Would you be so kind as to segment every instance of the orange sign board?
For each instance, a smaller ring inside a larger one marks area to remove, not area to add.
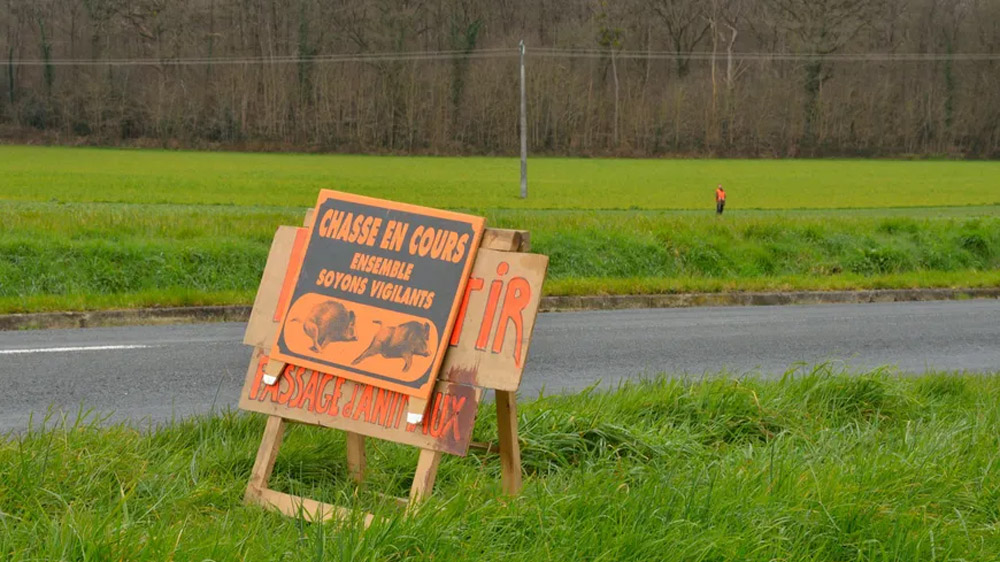
[[[337,192],[323,189],[316,204],[314,220],[301,252],[294,252],[279,300],[280,323],[269,354],[275,360],[419,398],[429,398],[434,387],[485,225],[483,218]]]

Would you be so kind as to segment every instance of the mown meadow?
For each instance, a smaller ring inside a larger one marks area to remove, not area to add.
[[[0,440],[0,557],[18,560],[327,560],[523,560],[860,560],[865,561],[996,560],[1000,538],[1000,377],[947,373],[910,377],[882,371],[847,374],[828,364],[789,373],[782,379],[733,378],[725,373],[692,381],[664,377],[626,385],[614,391],[542,398],[521,404],[519,421],[526,475],[523,495],[513,498],[500,494],[498,458],[483,452],[443,459],[434,496],[408,519],[378,493],[406,495],[417,451],[397,444],[368,442],[369,480],[359,488],[348,479],[342,433],[293,425],[278,458],[270,487],[347,506],[359,515],[346,523],[308,524],[241,503],[263,426],[263,416],[229,412],[172,424],[156,430],[125,425],[101,426],[94,417],[38,420],[31,430]],[[494,440],[495,417],[489,407],[482,408],[474,438]],[[380,516],[366,532],[359,522],[364,509]]]
[[[210,153],[0,146],[0,313],[146,306],[251,303],[273,233],[280,224],[298,224],[320,188],[331,188],[485,215],[491,226],[531,230],[533,250],[551,256],[547,294],[615,294],[710,291],[996,286],[1000,281],[1000,163],[983,162],[663,160],[532,159],[530,198],[518,199],[517,161],[503,158],[442,158]],[[720,181],[729,187],[729,205],[723,218],[714,216],[713,188]]]
[[[312,206],[319,188],[343,190],[434,207],[477,209],[712,209],[715,184],[725,183],[734,209],[837,209],[1000,205],[1000,162],[978,161],[622,159],[537,158],[529,161],[530,198],[519,200],[519,167],[517,159],[480,157],[469,158],[238,153],[45,147],[0,146],[0,174],[3,199],[29,201],[153,203],[254,206]]]

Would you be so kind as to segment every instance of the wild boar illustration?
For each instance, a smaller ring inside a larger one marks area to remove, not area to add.
[[[314,352],[320,353],[326,344],[334,342],[347,341],[357,341],[355,330],[355,311],[349,311],[339,302],[330,300],[315,305],[305,319],[292,319],[291,322],[302,322],[303,332],[312,339],[313,345],[309,348]]]
[[[384,326],[380,328],[373,338],[367,349],[353,361],[351,365],[356,365],[362,361],[374,355],[381,355],[387,358],[400,358],[404,359],[403,372],[409,371],[413,356],[430,356],[427,346],[431,325],[427,322],[410,321],[399,325],[390,327]],[[378,321],[373,322],[377,324],[382,324]]]

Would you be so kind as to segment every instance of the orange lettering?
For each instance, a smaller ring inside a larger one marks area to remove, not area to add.
[[[466,401],[466,397],[462,397],[448,396],[451,400],[451,410],[450,414],[442,427],[440,432],[442,436],[446,435],[449,428],[451,429],[455,442],[461,439],[459,424],[459,415],[463,406]]]
[[[516,365],[521,366],[521,354],[523,339],[523,312],[529,303],[531,296],[529,283],[524,278],[516,277],[509,281],[500,317],[498,328],[494,340],[492,349],[493,353],[499,353],[502,348],[509,322],[513,322],[515,329],[515,344],[514,357]]]
[[[363,413],[367,415],[369,412],[372,405],[372,396],[374,387],[368,385],[364,385],[365,387],[360,399],[360,402],[356,408],[352,418],[353,420],[357,420],[361,417]]]
[[[476,343],[476,349],[485,350],[488,344],[489,335],[492,327],[503,283],[501,279],[492,281],[488,300],[482,321],[479,334]],[[502,262],[498,265],[497,274],[501,277],[507,273],[509,266],[506,262]]]
[[[310,375],[308,383],[304,387],[297,400],[294,407],[298,408],[305,407],[305,402],[309,403],[308,409],[311,411],[315,411],[315,397],[318,383],[320,378],[320,374],[314,371],[310,371]]]
[[[459,341],[467,310],[469,300],[472,292],[477,291],[482,289],[484,282],[482,278],[470,277],[467,283],[465,293],[458,313],[456,319],[449,344],[452,346],[457,346]]]
[[[358,394],[358,390],[361,385],[356,383],[353,388],[352,396],[348,402],[344,406],[341,410],[342,412],[342,416],[346,418],[350,417],[352,410],[354,406],[354,401]]]
[[[339,402],[342,396],[341,391],[345,379],[337,377],[334,384],[334,388],[327,413],[332,416],[336,416],[339,412]]]
[[[429,429],[431,436],[436,439],[440,437],[442,433],[444,419],[449,406],[449,398],[441,393],[437,393],[429,422],[425,422],[424,433],[427,434]]]
[[[261,355],[259,359],[255,374],[254,380],[251,387],[249,397],[252,401],[258,399],[258,393],[260,390],[260,385],[262,381],[264,368],[270,359],[265,355]]]
[[[375,402],[367,421],[370,423],[377,423],[381,425],[385,425],[386,420],[389,416],[391,399],[392,392],[384,389],[379,389],[375,398]]]

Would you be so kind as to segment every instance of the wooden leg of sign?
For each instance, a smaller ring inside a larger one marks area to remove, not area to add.
[[[520,446],[518,440],[518,435],[516,401],[516,395],[514,391],[506,391],[496,390],[496,400],[499,444],[502,474],[502,484],[504,493],[514,495],[519,494],[522,484]]]
[[[279,511],[289,517],[296,518],[300,516],[307,521],[317,522],[333,519],[349,521],[355,516],[352,510],[303,497],[291,495],[264,488],[256,502],[265,507]],[[375,517],[371,513],[365,513],[362,520],[365,527],[370,526]]]
[[[486,452],[487,454],[491,453],[495,453],[497,450],[497,446],[492,442],[470,441],[469,448],[471,450],[478,450]]]
[[[363,435],[347,431],[346,436],[347,456],[349,472],[353,480],[359,484],[363,482],[366,468],[366,462],[365,439]]]
[[[276,416],[268,416],[265,428],[245,495],[244,502],[249,503],[261,503],[261,492],[267,488],[267,483],[273,470],[274,464],[283,436],[285,423],[283,418]]]
[[[408,498],[397,497],[392,495],[376,491],[373,491],[374,494],[391,502],[396,505],[396,507],[404,510],[408,509],[410,505]]]
[[[271,475],[284,432],[285,420],[278,416],[269,416],[244,498],[245,503],[250,503],[277,510],[290,517],[302,517],[309,521],[321,521],[331,519],[351,520],[353,512],[345,508],[320,502],[307,498],[287,494],[268,489],[267,483]],[[374,518],[371,514],[365,514],[363,520],[365,527],[369,526]],[[363,448],[363,438],[359,442]]]
[[[415,476],[411,488],[409,507],[412,509],[417,504],[428,496],[432,491],[440,461],[442,456],[441,452],[421,448],[418,460]]]

